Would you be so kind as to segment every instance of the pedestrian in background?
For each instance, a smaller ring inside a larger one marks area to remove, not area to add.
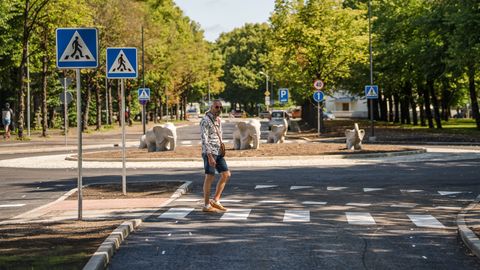
[[[222,142],[222,128],[220,115],[223,108],[220,100],[214,100],[209,111],[208,110],[200,123],[202,147],[202,156],[204,163],[205,176],[203,188],[204,196],[204,205],[201,211],[208,212],[217,212],[217,210],[226,211],[227,209],[221,204],[220,199],[227,182],[231,176],[231,175],[224,157],[224,146]],[[215,169],[220,174],[220,178],[217,184],[214,198],[210,200],[211,186],[215,178]]]
[[[10,137],[10,126],[13,120],[13,111],[10,107],[10,105],[9,103],[5,103],[5,107],[2,110],[2,122],[4,126],[5,129],[4,138],[9,139]]]

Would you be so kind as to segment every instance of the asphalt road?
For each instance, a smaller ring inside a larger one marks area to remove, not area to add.
[[[130,236],[115,255],[109,269],[356,269],[480,269],[479,261],[465,250],[457,236],[455,218],[460,208],[469,203],[480,191],[478,176],[480,160],[453,162],[429,162],[417,164],[396,164],[334,168],[271,169],[234,171],[232,179],[225,192],[224,203],[231,211],[226,214],[206,214],[201,212],[201,178],[187,178],[195,181],[192,193],[161,210],[142,225],[139,231]]]

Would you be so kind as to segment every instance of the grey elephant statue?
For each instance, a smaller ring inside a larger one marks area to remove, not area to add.
[[[233,144],[235,150],[254,149],[258,149],[260,142],[260,122],[255,119],[251,119],[247,121],[238,122],[234,129],[233,136]]]
[[[271,127],[271,131],[270,131],[267,139],[267,143],[284,143],[287,132],[287,126],[283,125],[272,125]]]
[[[156,126],[146,132],[146,134],[141,136],[140,143],[140,149],[147,148],[148,152],[163,151],[171,151],[175,150],[176,144],[177,139],[176,128],[172,123],[168,123]]]
[[[361,150],[362,148],[362,141],[365,135],[365,130],[362,129],[360,130],[357,123],[354,124],[354,129],[350,130],[345,130],[346,140],[346,146],[348,150]]]

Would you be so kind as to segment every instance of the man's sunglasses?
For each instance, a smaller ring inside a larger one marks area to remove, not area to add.
[[[223,109],[223,106],[215,106],[216,109]]]

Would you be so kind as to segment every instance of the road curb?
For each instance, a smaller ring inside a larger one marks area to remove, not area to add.
[[[119,249],[123,241],[127,238],[129,234],[135,231],[142,223],[146,219],[152,215],[153,213],[142,216],[140,219],[135,219],[124,222],[111,233],[92,256],[82,270],[96,270],[105,269],[108,264],[116,251]],[[170,203],[184,194],[188,192],[191,188],[192,181],[187,181],[181,186],[171,195],[170,199],[166,201],[157,207],[162,207]]]
[[[480,201],[480,194],[475,200],[475,201],[463,209],[457,216],[457,220],[456,220],[459,233],[462,240],[469,249],[480,259],[480,240],[476,234],[468,227],[465,221],[465,215],[476,206]]]
[[[257,157],[229,157],[227,152],[227,159],[230,161],[243,161],[260,160],[258,161],[267,160],[299,159],[302,160],[308,158],[318,158],[327,159],[331,158],[336,159],[345,159],[366,158],[385,157],[400,156],[420,154],[426,153],[428,151],[424,148],[418,148],[420,149],[390,152],[376,153],[355,154],[323,155],[311,155],[289,156],[271,156],[267,157],[263,156]],[[126,162],[195,162],[199,162],[203,161],[202,158],[153,158],[149,159],[139,158],[137,159],[127,158]],[[85,162],[121,162],[121,160],[112,158],[83,158],[82,160]],[[70,161],[75,161],[78,159],[73,155],[69,155],[64,159]]]

